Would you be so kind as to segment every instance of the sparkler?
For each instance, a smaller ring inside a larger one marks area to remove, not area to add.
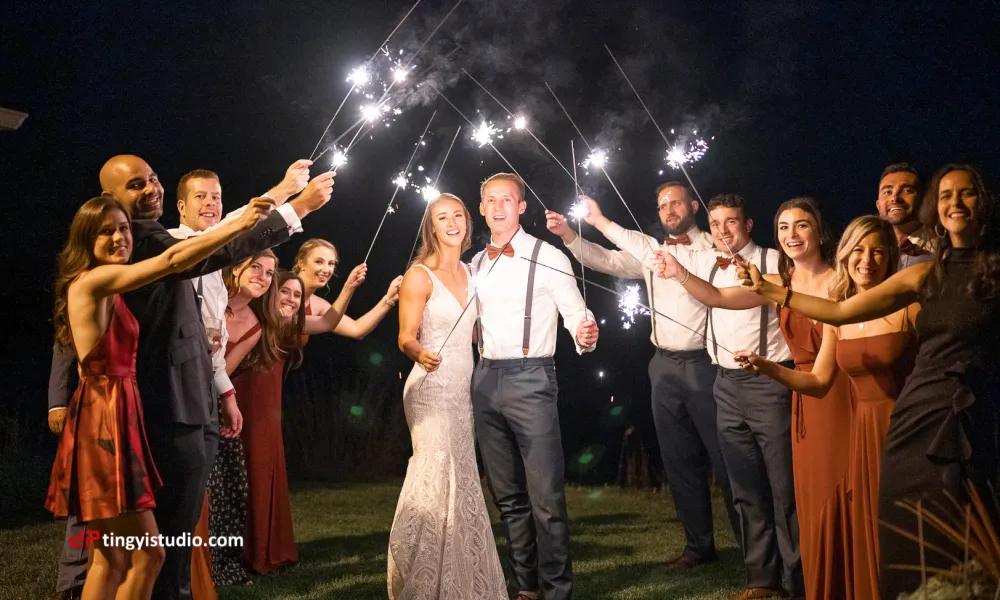
[[[333,116],[316,143],[316,145],[310,155],[311,160],[318,149],[324,138],[332,126],[337,116],[350,96],[355,91],[355,85],[352,85],[336,110]],[[415,2],[379,47],[379,49],[383,48],[422,0],[416,0]],[[365,71],[379,53],[377,50],[365,64]]]
[[[375,242],[388,214],[390,214],[391,208],[396,196],[402,187],[397,185],[394,190],[383,216],[374,236],[371,244],[363,262],[366,263],[374,246]],[[421,146],[424,138],[428,131],[437,111],[435,110],[432,114],[426,126],[414,147],[414,149],[403,172],[404,173],[408,172],[418,150]]]
[[[408,264],[412,261],[419,241],[422,228],[427,217],[427,211],[430,202],[440,194],[437,188],[438,182],[445,165],[456,140],[463,126],[459,126],[447,150],[443,161],[439,168],[433,184],[425,187],[421,190],[422,195],[425,201],[428,205],[423,212],[421,222],[416,234],[407,263]],[[432,192],[434,196],[428,199],[428,194],[423,192]],[[418,170],[423,170],[423,167],[418,167]]]
[[[368,62],[366,64],[358,67],[351,71],[347,79],[347,81],[351,82],[353,88],[361,88],[371,81],[371,75],[368,70]]]
[[[422,187],[420,193],[427,205],[441,195],[440,191],[432,185],[427,185]]]
[[[480,147],[487,145],[493,145],[493,136],[501,131],[496,128],[491,123],[484,121],[473,131],[472,138]]]
[[[528,190],[542,206],[543,210],[548,210],[547,207],[537,194],[518,172],[516,169],[496,147],[491,142],[489,145],[500,158],[504,161],[514,174],[518,175],[525,182],[525,186]],[[428,82],[427,84],[459,114],[471,127],[476,127],[466,115],[461,111],[438,89],[431,83]]]
[[[625,291],[618,297],[618,304],[619,308],[623,314],[623,327],[627,329],[631,328],[637,315],[648,315],[651,313],[640,303],[639,284],[633,284],[626,287]]]
[[[552,159],[558,165],[570,176],[569,171],[527,126],[527,119],[522,115],[515,115],[475,78],[466,70],[462,68],[462,72],[496,102],[510,117],[514,119],[514,128],[520,130],[526,131]]]
[[[578,226],[578,235],[581,241],[581,255],[580,259],[581,267],[583,299],[586,306],[586,281],[585,276],[586,268],[584,259],[585,247],[582,234],[582,223],[584,218],[589,215],[589,209],[586,203],[582,200],[578,200],[570,209],[568,213],[570,217],[577,220]],[[573,177],[574,181],[574,188],[578,196],[581,194],[576,172],[575,145],[574,140],[571,139],[571,156],[574,167]]]
[[[675,319],[637,301],[636,306],[646,310],[653,314],[664,317],[668,320],[704,338],[706,333],[694,329],[680,322]],[[567,276],[577,279],[582,279],[572,273],[566,272],[541,262],[537,261],[532,261],[529,257],[519,257],[526,261],[531,262]],[[591,285],[612,294],[616,296],[621,296],[618,292],[612,289],[591,281]],[[731,350],[719,345],[719,348],[732,354]]]
[[[643,235],[651,253],[655,253],[653,247],[638,221],[620,192],[605,168],[607,161],[607,157],[606,152],[594,149],[588,142],[558,97],[549,85],[546,83],[544,84],[571,124],[587,146],[591,153],[584,166],[592,165],[596,168],[600,168],[605,175],[608,181],[632,218],[638,229]]]
[[[708,149],[708,144],[702,138],[698,138],[696,141],[688,143],[686,148],[682,143],[675,144],[668,152],[666,158],[666,162],[672,167],[676,169],[681,168],[684,164],[696,162],[702,158]]]
[[[667,138],[663,131],[658,124],[622,67],[610,49],[605,45],[606,50],[623,76],[639,102],[642,106],[657,130],[660,134],[665,144],[670,148],[674,147]],[[682,172],[695,195],[707,213],[708,209],[703,199],[686,170],[683,162],[679,162],[677,166]],[[723,239],[725,245],[731,256],[735,257],[737,256],[732,250],[728,243]]]
[[[399,174],[392,181],[392,183],[402,190],[405,190],[408,184],[408,180],[405,171]]]

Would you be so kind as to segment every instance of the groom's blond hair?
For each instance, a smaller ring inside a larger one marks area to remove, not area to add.
[[[525,202],[525,190],[526,186],[524,181],[518,174],[501,172],[490,176],[481,183],[480,191],[481,203],[485,200],[484,194],[486,186],[491,183],[497,181],[508,181],[515,184],[519,193],[519,202]]]

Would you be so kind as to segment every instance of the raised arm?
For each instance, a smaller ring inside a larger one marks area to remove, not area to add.
[[[205,234],[178,241],[160,254],[137,263],[125,265],[112,264],[102,265],[91,270],[77,280],[71,288],[76,293],[86,294],[96,298],[105,297],[139,288],[170,274],[183,271],[203,260],[215,251],[244,232],[250,230],[263,218],[267,216],[274,204],[268,199],[254,199],[242,216],[224,226]]]
[[[314,314],[307,316],[303,332],[307,335],[314,335],[324,333],[334,332],[344,317],[348,305],[355,291],[364,280],[367,272],[367,266],[363,264],[355,267],[348,276],[339,295],[332,304],[314,294],[310,300],[318,310],[313,310]]]
[[[617,277],[632,279],[644,279],[644,271],[639,261],[629,253],[622,250],[614,251],[586,240],[579,236],[571,228],[562,214],[551,211],[546,211],[546,225],[548,229],[559,237],[575,258],[588,268]]]
[[[760,356],[753,351],[745,350],[735,352],[734,357],[745,369],[757,371],[766,375],[790,389],[815,398],[822,398],[829,392],[838,371],[836,355],[837,332],[834,326],[824,325],[821,346],[812,370],[807,372],[790,369]]]
[[[439,354],[430,351],[422,346],[417,337],[426,303],[430,297],[433,287],[428,275],[421,267],[415,266],[409,269],[403,278],[400,290],[398,347],[406,356],[415,362],[421,364],[427,372],[432,372],[440,366],[441,358]]]
[[[396,304],[399,298],[399,290],[402,280],[402,276],[397,276],[390,285],[385,296],[371,309],[363,316],[355,320],[345,314],[334,330],[335,334],[359,340],[363,339],[372,332]]]
[[[741,267],[738,275],[744,287],[780,304],[786,303],[789,308],[812,319],[836,326],[862,322],[885,316],[897,311],[918,300],[920,285],[933,263],[922,263],[900,271],[880,284],[841,302],[837,302],[796,292],[789,293],[787,289],[773,284],[763,279],[755,266]]]
[[[677,258],[671,252],[661,249],[656,251],[653,261],[657,277],[665,279],[674,279],[682,285],[686,291],[705,306],[733,310],[743,310],[758,307],[768,303],[768,299],[737,286],[723,288],[719,288],[700,278],[679,262]],[[777,275],[764,275],[765,280],[778,284],[781,278]]]

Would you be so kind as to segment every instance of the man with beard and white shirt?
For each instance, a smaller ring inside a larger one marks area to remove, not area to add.
[[[579,237],[560,214],[547,211],[547,228],[560,237],[575,257],[588,268],[624,279],[642,279],[646,284],[652,324],[651,341],[656,349],[648,368],[651,387],[652,414],[667,481],[686,540],[682,553],[666,562],[667,568],[691,568],[718,560],[715,545],[709,470],[714,472],[716,482],[722,490],[734,536],[739,540],[739,519],[734,509],[729,481],[718,438],[716,407],[713,390],[717,369],[705,350],[704,326],[708,309],[689,294],[675,281],[655,277],[653,272],[643,267],[642,262],[650,260],[652,249],[660,249],[660,241],[633,231],[647,240],[645,253],[638,258],[623,250],[613,251]],[[712,236],[698,228],[693,219],[700,205],[685,185],[677,181],[669,181],[657,187],[656,196],[660,221],[667,233],[664,244],[682,246],[691,250],[712,250]],[[603,215],[597,202],[583,195],[587,210],[584,220],[599,230],[611,241],[620,239],[624,229]]]
[[[598,337],[598,326],[587,309],[573,277],[554,270],[573,273],[569,258],[554,247],[530,235],[520,227],[519,218],[526,210],[524,181],[516,174],[498,173],[482,182],[480,210],[492,234],[491,243],[473,258],[479,314],[478,341],[481,358],[473,375],[471,392],[476,433],[490,489],[504,526],[512,568],[509,585],[516,588],[518,600],[569,600],[572,596],[572,572],[569,551],[569,530],[564,487],[564,460],[557,404],[558,391],[553,357],[560,314],[580,353],[594,350]]]
[[[880,217],[892,225],[898,241],[900,250],[899,269],[932,260],[935,247],[935,236],[926,226],[921,223],[919,215],[921,202],[922,186],[918,171],[908,163],[896,163],[885,168],[881,174],[876,205]]]

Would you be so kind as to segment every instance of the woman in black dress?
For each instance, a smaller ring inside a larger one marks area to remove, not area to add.
[[[879,509],[883,522],[917,535],[918,523],[914,514],[896,504],[901,501],[921,502],[921,508],[950,518],[961,514],[948,497],[967,503],[966,481],[974,485],[987,506],[994,507],[1000,476],[998,465],[998,408],[1000,404],[1000,383],[996,363],[1000,350],[1000,238],[997,208],[978,170],[969,165],[949,164],[939,170],[931,181],[921,209],[921,220],[939,235],[935,260],[904,269],[883,283],[841,303],[795,293],[766,282],[752,265],[744,274],[745,286],[809,317],[837,326],[885,316],[917,300],[923,307],[916,321],[918,352],[914,370],[904,385],[893,411],[883,459]],[[882,600],[892,600],[921,586],[921,553],[918,543],[885,528],[880,538]],[[925,566],[950,569],[954,561],[931,549],[933,543],[956,557],[963,557],[963,551],[924,522]],[[907,566],[917,570],[893,568]]]

